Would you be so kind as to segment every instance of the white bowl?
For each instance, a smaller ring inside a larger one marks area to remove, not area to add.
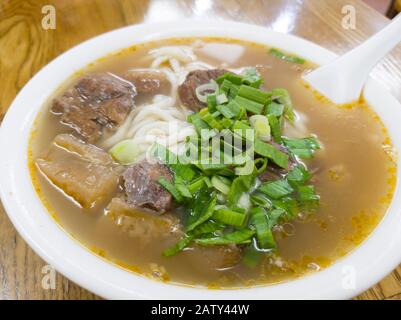
[[[121,269],[101,259],[70,238],[53,220],[37,196],[32,185],[27,165],[27,150],[29,133],[36,116],[48,97],[74,72],[81,69],[91,62],[110,53],[137,43],[172,37],[201,36],[215,36],[242,39],[276,47],[295,53],[317,64],[324,64],[337,57],[332,52],[305,40],[290,35],[273,32],[261,27],[234,22],[181,20],[180,22],[135,25],[107,33],[85,42],[61,55],[36,74],[20,92],[12,104],[2,123],[0,138],[0,183],[1,199],[12,222],[22,236],[35,251],[40,256],[65,276],[85,288],[103,297],[113,299],[121,298],[126,299],[148,298],[153,299],[336,299],[353,297],[373,285],[394,269],[401,261],[401,200],[399,178],[393,201],[386,215],[370,236],[355,250],[326,269],[299,279],[271,286],[234,290],[210,290],[202,288],[193,288],[157,282]],[[401,105],[372,79],[366,84],[365,98],[383,120],[397,150],[401,150]],[[400,160],[397,168],[401,168]]]

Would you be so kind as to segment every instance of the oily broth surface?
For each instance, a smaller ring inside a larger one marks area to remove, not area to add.
[[[391,200],[395,182],[395,165],[382,146],[391,144],[386,131],[376,115],[363,102],[352,106],[340,107],[324,101],[305,88],[300,79],[302,72],[314,65],[308,64],[302,66],[282,61],[267,54],[267,48],[259,45],[236,41],[207,39],[194,51],[200,61],[222,68],[237,68],[260,65],[266,88],[283,87],[288,89],[307,130],[304,134],[315,133],[324,146],[307,165],[314,173],[314,183],[322,199],[318,214],[303,221],[284,226],[289,235],[278,239],[280,258],[267,259],[254,269],[239,265],[227,270],[214,270],[201,263],[201,259],[193,259],[187,251],[171,258],[161,257],[161,250],[175,243],[175,239],[141,243],[129,236],[129,218],[118,222],[104,214],[103,208],[96,210],[82,210],[55,188],[36,169],[32,161],[45,152],[55,135],[69,130],[59,125],[56,118],[49,113],[50,100],[39,117],[31,140],[30,165],[34,185],[43,202],[61,226],[77,240],[101,256],[116,263],[125,268],[161,280],[168,280],[182,284],[229,288],[278,282],[324,267],[351,250],[368,236],[384,214]],[[148,67],[151,61],[147,51],[165,45],[190,44],[198,40],[167,40],[138,46],[123,51],[113,56],[106,57],[91,65],[80,74],[95,72],[107,72],[118,73],[133,68]],[[75,78],[68,80],[65,87],[73,83]]]

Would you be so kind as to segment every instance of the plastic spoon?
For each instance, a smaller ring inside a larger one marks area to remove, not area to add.
[[[319,68],[305,75],[304,80],[320,93],[334,102],[338,104],[349,103],[359,99],[363,88],[370,72],[376,64],[398,44],[401,40],[401,14],[399,14],[389,25],[362,44],[330,63]]]

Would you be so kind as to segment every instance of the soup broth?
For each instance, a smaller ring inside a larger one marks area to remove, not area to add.
[[[120,75],[128,70],[149,68],[155,60],[152,50],[178,46],[190,48],[194,64],[238,72],[246,67],[256,67],[264,81],[263,87],[267,90],[274,88],[286,88],[290,93],[297,116],[297,125],[285,124],[284,134],[291,137],[317,136],[322,148],[316,152],[312,159],[304,161],[313,176],[311,181],[320,197],[320,204],[316,212],[281,224],[274,232],[278,248],[274,253],[267,254],[252,267],[239,262],[232,266],[220,268],[211,263],[207,252],[200,253],[189,248],[171,257],[162,256],[162,251],[176,243],[178,237],[168,234],[154,235],[150,240],[138,237],[138,221],[128,216],[115,216],[106,210],[110,199],[94,207],[84,209],[52,183],[37,167],[36,160],[46,154],[56,135],[74,131],[69,127],[60,123],[59,116],[50,111],[53,98],[44,106],[33,129],[29,152],[29,164],[33,183],[43,203],[54,218],[72,237],[103,258],[133,272],[158,280],[187,285],[200,285],[212,288],[235,288],[276,283],[321,270],[348,253],[363,241],[378,224],[388,208],[394,190],[396,169],[390,140],[386,130],[378,117],[364,101],[344,106],[335,105],[318,96],[302,82],[301,75],[317,66],[307,62],[301,64],[289,62],[269,53],[269,48],[261,45],[242,41],[215,38],[199,39],[170,39],[138,45],[96,61],[67,81],[54,96],[59,96],[83,75],[105,73]],[[137,94],[135,101],[136,106],[152,103],[153,94]],[[112,132],[107,132],[95,145],[108,151],[105,142]],[[159,95],[170,95],[171,85],[159,91]],[[171,214],[180,217],[179,208]],[[160,65],[171,69],[166,61]],[[115,194],[121,193],[121,188],[117,186]],[[177,101],[177,108],[183,108]]]

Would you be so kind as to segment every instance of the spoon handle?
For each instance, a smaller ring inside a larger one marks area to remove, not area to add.
[[[401,13],[395,18],[382,30],[357,47],[332,62],[317,69],[304,76],[304,79],[311,84],[311,86],[328,98],[337,103],[346,103],[354,101],[359,98],[365,83],[372,68],[401,41]]]

